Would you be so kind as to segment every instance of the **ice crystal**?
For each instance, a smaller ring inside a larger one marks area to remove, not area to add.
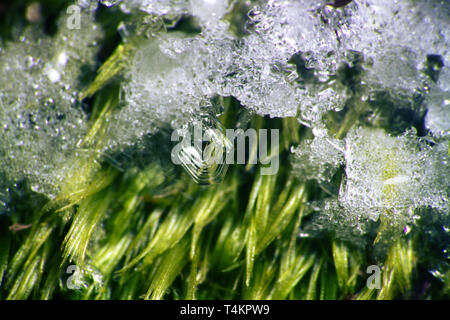
[[[219,23],[221,18],[225,15],[228,7],[228,0],[144,0],[140,1],[132,0],[100,0],[99,2],[109,7],[115,5],[119,5],[124,12],[129,12],[133,9],[137,9],[151,15],[162,16],[175,17],[183,15],[189,15],[197,17],[204,27],[213,26]]]
[[[202,33],[187,40],[166,39],[168,50],[196,53],[185,58],[180,68],[196,65],[189,77],[161,79],[161,85],[168,87],[182,85],[179,89],[185,95],[196,95],[199,80],[208,87],[199,90],[237,98],[243,106],[253,109],[260,114],[274,117],[299,116],[300,122],[312,126],[320,125],[322,116],[326,111],[342,109],[355,86],[360,88],[364,96],[381,89],[389,90],[395,96],[412,95],[426,84],[428,77],[424,72],[427,56],[437,55],[448,61],[447,41],[448,37],[448,4],[402,1],[395,2],[379,0],[354,1],[341,8],[335,8],[323,2],[303,1],[272,1],[259,3],[253,7],[248,6],[249,12],[244,36],[237,42],[223,18],[232,8],[228,2],[199,0],[195,1],[124,1],[120,3],[157,15],[194,15],[202,21]],[[351,87],[336,76],[340,67],[354,64],[354,52],[360,55],[361,78]],[[145,95],[146,87],[136,82],[135,92]],[[428,35],[416,41],[419,34]],[[193,105],[188,104],[186,110],[190,110]]]
[[[292,155],[291,160],[294,174],[298,175],[302,179],[314,179],[320,182],[329,181],[332,177],[338,167],[343,163],[344,157],[344,144],[342,141],[325,136],[320,136],[310,140],[303,141],[299,146],[291,149]]]

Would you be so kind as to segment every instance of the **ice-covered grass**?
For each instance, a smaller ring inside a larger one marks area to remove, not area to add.
[[[309,299],[362,298],[441,298],[449,295],[448,249],[449,238],[448,185],[449,92],[448,73],[449,5],[446,1],[372,0],[351,1],[340,8],[328,1],[287,0],[273,1],[163,1],[99,1],[76,1],[82,8],[81,29],[68,29],[65,7],[60,12],[56,33],[47,32],[37,18],[30,19],[15,39],[3,39],[0,50],[0,208],[8,213],[0,216],[0,297],[5,298],[182,298]],[[197,122],[200,111],[220,120],[226,128],[276,128],[281,130],[280,171],[274,176],[260,175],[258,166],[231,166],[222,183],[201,188],[169,160],[171,130]],[[381,290],[366,287],[366,266],[376,263],[383,266]],[[70,290],[62,273],[72,264],[79,267],[74,275],[80,290]],[[97,66],[95,79],[89,76]]]
[[[76,157],[83,157],[83,152],[79,146],[88,129],[87,117],[77,96],[83,87],[83,73],[93,69],[95,65],[95,55],[98,50],[97,42],[102,34],[100,28],[94,21],[92,16],[85,14],[81,20],[85,32],[78,32],[68,29],[64,19],[58,22],[59,28],[57,34],[52,37],[45,34],[34,26],[27,27],[21,36],[15,42],[6,42],[0,51],[0,71],[2,75],[0,83],[0,120],[1,124],[0,145],[0,160],[1,190],[6,195],[14,191],[14,186],[25,181],[34,192],[42,193],[51,197],[55,197],[62,182],[71,171]]]

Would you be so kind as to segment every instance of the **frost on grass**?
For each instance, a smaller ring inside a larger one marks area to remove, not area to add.
[[[0,189],[0,201],[6,202],[10,191],[22,181],[26,181],[33,191],[46,194],[51,197],[57,193],[58,186],[70,168],[69,158],[77,156],[76,146],[86,132],[86,116],[77,100],[78,93],[81,87],[82,68],[92,66],[96,49],[96,42],[100,35],[100,31],[90,15],[83,15],[81,20],[85,33],[67,29],[63,19],[60,24],[58,32],[53,38],[31,28],[27,29],[18,41],[8,42],[0,50],[0,124],[0,172],[1,176]]]
[[[209,100],[215,92],[209,88],[209,81],[201,73],[206,73],[204,64],[201,58],[206,56],[200,46],[190,46],[185,43],[190,43],[194,40],[175,35],[163,35],[158,39],[152,39],[137,52],[135,56],[128,74],[129,81],[123,88],[127,104],[115,114],[110,137],[111,142],[110,147],[116,144],[120,145],[131,145],[143,135],[154,132],[165,123],[171,123],[175,127],[186,122],[199,111],[200,107],[210,104]]]
[[[356,234],[361,235],[369,232],[370,222],[374,223],[380,220],[393,229],[402,229],[406,226],[411,224],[418,218],[417,208],[433,208],[437,214],[448,215],[448,192],[446,188],[449,184],[449,173],[447,149],[447,142],[435,143],[419,140],[412,131],[396,137],[387,135],[382,129],[357,128],[351,131],[345,139],[345,177],[337,198],[326,200],[322,205],[313,221],[313,229],[318,230],[326,229],[335,231],[337,236],[348,239]]]
[[[434,148],[421,145],[413,135],[408,134],[398,137],[387,136],[382,130],[366,129],[353,130],[346,140],[347,144],[345,156],[346,162],[346,184],[340,196],[342,203],[351,208],[358,207],[372,208],[374,212],[369,214],[376,218],[381,214],[380,210],[401,210],[412,211],[409,209],[421,206],[427,206],[443,209],[443,202],[446,197],[443,191],[439,189],[439,179],[443,172],[434,171],[436,164],[435,153],[443,152],[439,145]]]
[[[325,132],[324,114],[353,108],[356,101],[367,109],[368,101],[380,92],[386,93],[396,101],[412,101],[417,96],[424,99],[418,110],[428,109],[424,124],[435,137],[445,137],[448,132],[448,119],[449,4],[443,1],[377,0],[352,1],[339,9],[329,5],[330,1],[289,0],[269,1],[158,0],[101,0],[107,8],[116,5],[133,20],[146,14],[150,25],[157,20],[168,23],[168,28],[154,28],[139,45],[122,82],[123,101],[108,120],[106,149],[126,148],[149,134],[154,134],[163,126],[181,127],[205,108],[214,111],[212,100],[215,96],[235,97],[243,107],[271,117],[295,117],[315,132]],[[26,38],[31,45],[11,44],[9,48],[2,49],[1,66],[6,81],[2,82],[1,113],[6,150],[13,150],[0,159],[6,163],[6,179],[13,183],[28,176],[33,185],[47,193],[60,179],[67,158],[85,130],[85,116],[75,104],[78,89],[77,79],[81,64],[93,63],[92,49],[88,44],[93,42],[98,31],[83,25],[79,32],[65,34],[61,31],[54,51],[45,36],[38,36],[40,43]],[[446,142],[438,139],[428,148],[410,146],[411,136],[387,137],[379,131],[361,131],[360,138],[354,132],[344,141],[327,134],[319,135],[294,149],[292,164],[296,175],[326,183],[340,166],[345,165],[347,178],[334,208],[342,208],[340,215],[373,219],[390,212],[394,219],[411,216],[411,210],[420,206],[435,206],[441,210],[443,205],[437,205],[443,186],[429,182],[445,165],[437,160],[431,165],[424,164]],[[200,28],[200,33],[167,32],[183,17],[193,17]],[[124,42],[135,36],[131,27],[124,35]],[[60,50],[71,41],[78,45]],[[375,106],[371,112],[375,119],[379,111]],[[386,151],[390,148],[395,151],[392,156]],[[372,134],[379,144],[369,139]],[[83,17],[82,24],[91,20]],[[243,12],[243,19],[236,19]]]

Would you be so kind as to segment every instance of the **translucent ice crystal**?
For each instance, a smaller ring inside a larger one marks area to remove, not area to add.
[[[345,156],[346,164],[346,174],[347,178],[345,186],[342,190],[339,198],[346,208],[367,208],[366,214],[376,220],[383,211],[400,208],[407,209],[412,203],[411,195],[418,193],[417,186],[414,180],[415,176],[414,170],[416,170],[414,153],[399,139],[387,137],[383,130],[362,130],[354,131],[348,136]]]
[[[376,84],[385,88],[400,89],[407,91],[412,91],[421,85],[422,77],[419,70],[423,69],[428,54],[436,54],[444,57],[448,62],[448,51],[447,44],[449,36],[449,3],[444,1],[412,1],[365,0],[367,1],[354,1],[353,6],[346,11],[345,23],[341,24],[338,30],[338,34],[342,34],[340,41],[347,50],[356,50],[363,53],[367,72],[366,82],[372,85]]]
[[[332,231],[335,235],[336,238],[347,241],[350,241],[358,246],[363,246],[366,244],[362,240],[365,235],[371,231],[371,229],[375,224],[372,220],[368,218],[366,212],[362,211],[361,208],[355,208],[349,209],[345,207],[336,199],[328,199],[318,203],[311,204],[313,215],[311,223],[303,225],[300,236],[316,236],[323,232]]]
[[[402,230],[406,225],[413,224],[420,214],[420,209],[433,209],[435,214],[445,216],[449,214],[448,195],[449,176],[447,142],[432,143],[418,139],[413,133],[407,133],[399,137],[390,136],[380,129],[359,128],[351,131],[345,140],[345,176],[339,194],[336,198],[329,198],[312,206],[315,212],[311,223],[305,227],[302,232],[315,234],[325,230],[333,231],[338,238],[354,241],[358,237],[376,230],[375,223],[383,219],[384,227],[389,226],[394,230]],[[324,153],[316,162],[320,163],[326,161],[328,155]],[[300,166],[302,170],[308,167],[304,164],[298,163],[294,167],[294,171]],[[314,168],[309,172],[313,173],[318,170]]]
[[[226,158],[232,150],[232,144],[229,139],[225,136],[225,130],[217,119],[206,114],[199,116],[200,119],[190,122],[183,128],[176,131],[178,137],[182,138],[172,153],[172,161],[177,164],[181,164],[191,177],[195,181],[199,184],[206,185],[221,182],[226,173],[228,164],[226,162]]]
[[[25,179],[30,185],[32,190],[52,196],[56,193],[58,183],[63,179],[69,166],[68,157],[76,151],[76,146],[86,131],[86,116],[77,102],[78,90],[82,88],[79,80],[82,75],[82,67],[92,65],[96,49],[96,42],[100,35],[100,31],[90,15],[81,16],[82,29],[78,30],[69,30],[64,19],[60,23],[58,32],[53,38],[28,28],[19,41],[7,43],[0,51],[0,165],[2,178],[0,190],[5,190]]]
[[[443,91],[437,88],[433,88],[427,97],[428,112],[427,112],[425,125],[434,133],[438,135],[448,135],[450,132],[450,91]]]
[[[320,136],[310,140],[304,140],[299,146],[291,149],[292,155],[291,161],[293,172],[301,178],[306,179],[314,179],[320,182],[329,181],[332,177],[338,167],[342,164],[344,159],[343,155],[344,149],[344,145],[343,141],[324,136]]]
[[[450,133],[450,72],[449,67],[444,65],[445,66],[437,66],[438,70],[438,82],[432,86],[426,98],[427,112],[425,122],[426,127],[436,136],[448,136]]]

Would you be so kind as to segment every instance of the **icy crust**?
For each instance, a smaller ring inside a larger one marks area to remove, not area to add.
[[[374,0],[353,1],[342,8],[334,8],[325,1],[290,0],[245,2],[249,11],[242,36],[234,35],[226,17],[240,1],[200,0],[102,0],[105,6],[117,5],[131,15],[137,10],[169,19],[190,15],[198,19],[202,32],[191,36],[162,31],[143,41],[132,61],[123,84],[123,104],[111,115],[105,151],[126,147],[168,123],[174,128],[183,126],[198,114],[201,107],[212,106],[211,99],[217,95],[236,97],[244,107],[272,117],[294,117],[317,132],[324,132],[324,113],[352,106],[353,101],[366,101],[374,92],[386,91],[397,100],[410,99],[419,91],[425,96],[425,106],[428,110],[424,123],[436,139],[433,143],[418,142],[413,134],[397,137],[387,136],[382,130],[364,129],[350,132],[344,141],[323,133],[293,149],[292,164],[294,173],[303,179],[329,180],[341,165],[345,168],[346,177],[337,199],[327,202],[319,219],[347,222],[361,232],[365,227],[362,221],[377,220],[382,215],[392,217],[392,221],[410,219],[415,208],[428,206],[442,212],[448,212],[447,194],[443,191],[448,185],[447,141],[449,126],[449,15],[450,5],[448,1]],[[69,158],[78,152],[77,145],[87,130],[86,116],[75,102],[80,88],[78,81],[82,65],[93,64],[98,29],[90,16],[82,16],[80,30],[71,31],[61,22],[59,34],[52,39],[30,31],[21,42],[13,43],[0,50],[0,70],[4,81],[0,81],[0,166],[3,170],[0,197],[5,197],[7,186],[26,178],[35,190],[52,196],[70,164]],[[432,77],[427,63],[430,54],[440,58],[444,65],[432,67]],[[358,71],[347,80],[340,72],[345,65]]]
[[[304,111],[303,118],[307,123],[318,122],[323,112],[343,105],[346,96],[335,92],[332,86],[321,84],[307,86],[297,81],[298,77],[295,65],[288,61],[295,52],[280,55],[279,43],[270,42],[256,31],[238,41],[222,24],[220,28],[204,29],[200,36],[188,37],[177,34],[160,33],[137,53],[129,73],[129,81],[124,87],[126,106],[117,117],[118,123],[131,124],[137,128],[118,135],[118,141],[128,143],[137,137],[157,129],[156,123],[170,121],[174,123],[189,119],[189,115],[195,113],[202,101],[207,101],[216,95],[236,97],[243,105],[261,114],[276,117],[296,116],[300,105]],[[118,125],[119,132],[122,125]]]
[[[245,107],[255,110],[258,114],[279,117],[297,116],[302,123],[312,127],[321,125],[323,114],[331,110],[341,110],[356,89],[361,97],[368,97],[371,93],[386,89],[394,97],[412,97],[416,91],[428,86],[432,82],[425,72],[427,56],[431,54],[439,56],[445,61],[449,61],[448,44],[450,24],[448,3],[420,1],[399,1],[377,0],[354,1],[342,8],[335,9],[324,2],[300,0],[258,2],[249,12],[245,35],[240,40],[233,37],[224,19],[225,14],[231,10],[233,2],[205,0],[190,1],[121,1],[121,5],[158,15],[179,15],[188,14],[200,18],[202,33],[189,39],[179,41],[161,34],[156,37],[165,38],[167,50],[161,53],[173,58],[169,52],[195,52],[191,59],[187,58],[177,64],[180,69],[189,69],[190,77],[160,79],[161,86],[170,87],[182,84],[176,97],[196,94],[197,83],[202,82],[207,86],[202,92],[236,97]],[[351,88],[336,75],[342,65],[354,65],[355,52],[361,56],[358,66],[362,71],[360,78]],[[128,91],[135,91],[128,100],[131,110],[138,106],[135,99],[136,95],[153,99],[149,94],[153,92],[134,79],[135,88],[128,87]],[[436,125],[440,108],[432,98],[427,100],[434,111],[429,113],[430,129],[440,130],[443,125]],[[146,78],[140,74],[132,77],[150,83],[154,75],[150,72]],[[448,80],[442,80],[438,90],[444,91],[448,90]],[[193,105],[187,104],[180,112],[189,112]],[[136,64],[143,63],[137,59]]]
[[[334,199],[329,199],[320,204],[316,204],[319,208],[309,229],[317,232],[324,229],[333,230],[339,237],[348,239],[353,235],[360,235],[368,232],[368,223],[378,221],[382,216],[386,224],[398,229],[412,223],[418,218],[416,209],[423,208],[431,208],[446,216],[449,212],[447,187],[449,183],[448,148],[446,140],[436,144],[429,141],[417,138],[413,131],[397,137],[387,135],[382,129],[358,128],[350,131],[345,140],[345,150],[343,154],[345,169],[345,177],[342,183],[338,197]],[[318,164],[312,159],[314,152],[303,162],[311,164]],[[328,141],[323,142],[315,149],[326,148]],[[314,177],[319,180],[321,175]]]
[[[164,34],[148,41],[135,55],[130,69],[127,75],[128,82],[122,87],[126,103],[114,116],[110,128],[110,143],[108,148],[120,147],[133,144],[143,135],[156,132],[163,125],[168,123],[174,128],[180,128],[199,113],[200,108],[212,107],[211,100],[217,93],[217,87],[214,81],[214,75],[211,71],[213,66],[217,64],[217,55],[210,54],[205,44],[206,39],[198,38],[189,38],[177,33]],[[221,69],[219,64],[216,69]]]
[[[392,137],[385,134],[383,130],[366,129],[352,130],[346,140],[346,150],[345,154],[346,170],[346,183],[339,196],[340,202],[351,208],[360,207],[374,209],[373,218],[378,218],[380,210],[402,210],[409,211],[420,206],[427,206],[440,209],[445,209],[447,196],[445,191],[440,190],[446,181],[442,181],[442,178],[447,179],[443,174],[446,169],[445,164],[445,150],[442,150],[442,145],[437,145],[432,148],[423,143],[418,142],[411,132],[399,137]]]
[[[339,29],[342,34],[341,41],[345,50],[356,50],[362,52],[367,65],[367,77],[370,82],[395,90],[412,91],[421,86],[424,79],[420,72],[424,67],[427,55],[434,54],[442,56],[446,62],[449,58],[448,48],[450,7],[447,1],[397,1],[379,0],[373,1],[367,0],[354,3],[355,10],[348,10],[347,22]]]
[[[362,56],[362,77],[359,85],[364,95],[369,95],[372,90],[386,89],[398,96],[411,95],[418,89],[423,87],[429,79],[423,72],[428,54],[440,55],[444,61],[449,61],[448,43],[450,26],[450,5],[446,3],[423,1],[366,1],[354,1],[343,8],[337,9],[324,5],[318,5],[316,1],[271,1],[252,12],[250,34],[243,39],[244,45],[253,54],[241,54],[244,61],[249,61],[253,64],[245,67],[246,73],[259,72],[259,77],[253,74],[253,79],[261,79],[265,73],[280,75],[290,69],[289,63],[294,55],[302,55],[302,67],[294,83],[285,84],[282,79],[277,79],[281,87],[295,86],[291,93],[296,97],[284,105],[275,99],[269,101],[273,88],[270,82],[261,81],[260,88],[250,99],[241,101],[246,105],[253,105],[249,100],[266,101],[264,105],[257,105],[259,113],[274,116],[292,116],[299,107],[300,118],[315,125],[320,120],[321,114],[334,108],[340,109],[345,102],[348,95],[347,88],[335,84],[334,78],[339,67],[344,64],[351,64],[349,52],[359,52]],[[442,87],[448,88],[448,81],[443,81]],[[284,92],[280,89],[280,96],[284,96]]]
[[[29,28],[17,42],[8,42],[0,51],[0,126],[0,195],[5,203],[10,189],[25,179],[33,191],[43,193],[51,197],[57,192],[58,185],[67,173],[70,165],[69,157],[76,156],[76,146],[85,134],[87,129],[86,116],[77,102],[78,90],[82,89],[78,79],[83,75],[80,67],[92,65],[97,48],[95,43],[100,36],[100,31],[90,15],[83,15],[80,20],[86,32],[68,29],[63,20],[60,24],[58,34],[52,38]]]
[[[167,14],[176,15],[186,14],[190,13],[190,8],[191,8],[189,0],[124,0],[99,0],[100,3],[106,6],[111,7],[109,6],[119,5],[123,11],[128,11],[136,8],[141,10],[149,14],[162,15],[169,15]]]

